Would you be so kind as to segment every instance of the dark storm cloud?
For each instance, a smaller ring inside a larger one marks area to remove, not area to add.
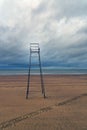
[[[20,62],[22,63],[26,61],[26,57],[25,46],[23,43],[21,35],[17,33],[17,35],[14,34],[14,32],[16,29],[11,30],[10,28],[6,27],[1,27],[0,30],[1,35],[0,42],[0,63],[4,63],[8,64],[15,63],[20,63]],[[2,36],[3,34],[3,38]]]

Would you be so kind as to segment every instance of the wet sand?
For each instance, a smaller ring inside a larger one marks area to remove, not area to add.
[[[44,83],[46,94],[46,99],[44,99],[42,94],[41,91],[40,77],[38,76],[31,76],[31,80],[29,97],[27,101],[25,97],[26,96],[27,76],[22,75],[24,76],[0,76],[0,130],[4,128],[4,129],[9,130],[60,130],[87,130],[87,75],[45,75],[44,78]],[[17,120],[20,116],[21,120],[19,121]],[[26,119],[24,118],[26,115]],[[10,120],[10,124],[9,126],[9,122]]]

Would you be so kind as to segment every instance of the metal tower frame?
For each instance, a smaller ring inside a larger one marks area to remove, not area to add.
[[[28,99],[29,91],[30,84],[31,70],[32,63],[31,62],[32,55],[37,56],[38,56],[39,64],[35,64],[37,65],[34,64],[34,66],[38,65],[38,66],[40,69],[41,85],[42,93],[45,99],[46,95],[45,97],[45,91],[43,79],[42,69],[41,64],[40,51],[39,43],[30,43],[30,53],[29,62],[29,66],[28,79],[27,88],[26,95],[26,99]]]

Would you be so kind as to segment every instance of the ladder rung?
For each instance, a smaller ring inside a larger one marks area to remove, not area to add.
[[[33,46],[38,45],[39,47],[39,43],[30,43],[30,47],[32,44]]]
[[[31,51],[31,53],[38,53],[40,51]]]

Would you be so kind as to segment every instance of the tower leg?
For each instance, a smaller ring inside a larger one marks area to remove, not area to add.
[[[30,80],[30,75],[31,63],[31,53],[30,53],[29,66],[28,78],[27,87],[26,95],[26,99],[28,99],[29,92]]]
[[[42,93],[44,97],[45,98],[46,98],[45,93],[45,91],[43,79],[42,69],[41,65],[40,52],[38,53],[39,57],[39,63],[40,71],[41,83]]]

